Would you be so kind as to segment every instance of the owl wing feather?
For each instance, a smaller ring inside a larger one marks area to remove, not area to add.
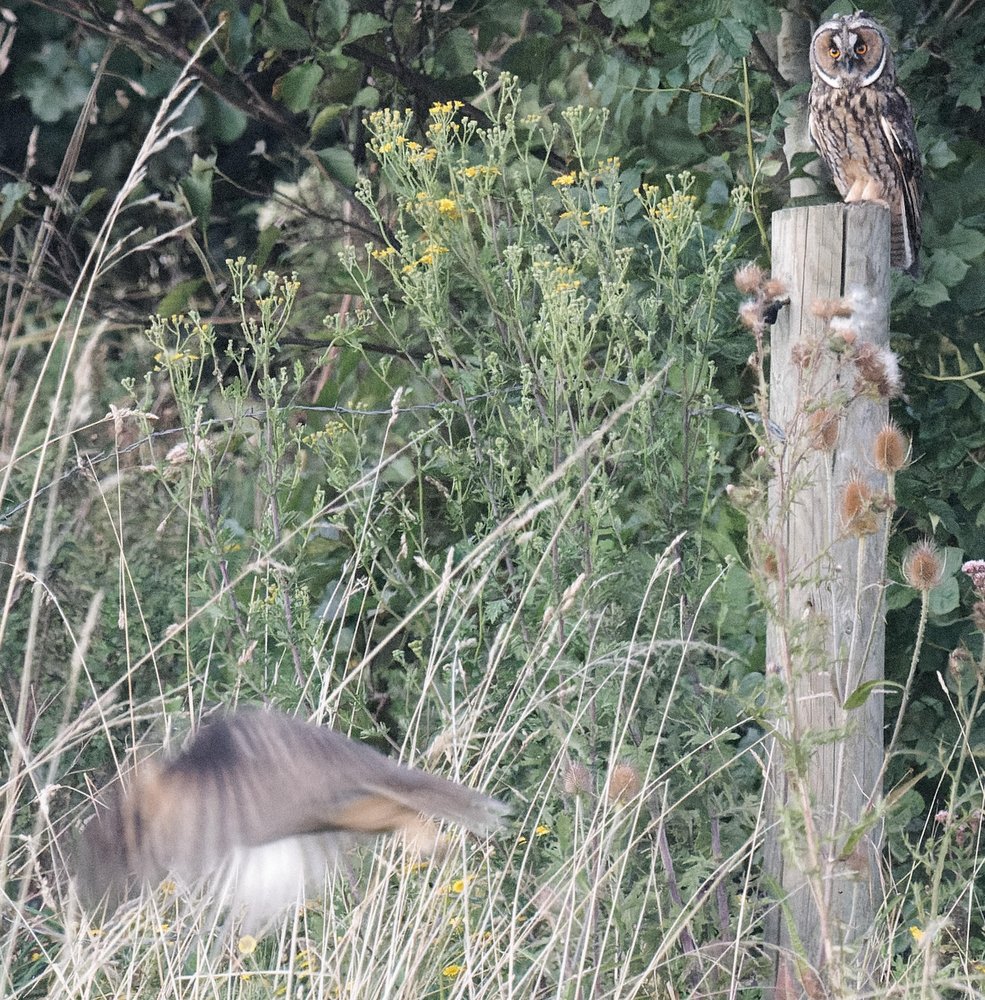
[[[342,833],[377,834],[413,827],[423,816],[456,822],[472,830],[490,830],[510,811],[503,803],[460,784],[401,764],[332,730],[274,713],[247,710],[206,725],[181,754],[169,761],[149,760],[105,790],[82,836],[77,867],[84,899],[94,903],[108,892],[115,903],[129,897],[143,884],[155,883],[170,872],[188,880],[211,876],[244,852],[295,839],[329,838]]]
[[[898,86],[887,92],[884,108],[878,120],[894,161],[902,199],[902,209],[900,221],[904,232],[904,243],[910,256],[906,270],[913,271],[917,268],[919,250],[921,243],[921,222],[920,217],[922,164],[914,126],[912,111],[908,99]]]

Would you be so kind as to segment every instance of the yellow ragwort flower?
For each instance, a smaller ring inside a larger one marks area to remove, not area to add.
[[[465,968],[459,964],[449,964],[442,969],[442,975],[448,978],[456,978]]]
[[[433,117],[450,114],[464,106],[461,101],[449,101],[443,102],[435,102],[431,107],[429,113]]]
[[[557,177],[552,182],[552,186],[557,187],[566,187],[574,185],[576,181],[576,176],[574,172],[570,172]]]

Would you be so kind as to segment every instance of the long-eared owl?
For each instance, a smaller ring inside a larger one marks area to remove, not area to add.
[[[836,186],[846,202],[875,201],[888,205],[891,217],[891,266],[917,275],[921,233],[920,202],[921,164],[910,103],[896,81],[894,57],[885,30],[864,11],[832,18],[819,27],[811,40],[810,61],[813,81],[809,97],[809,130],[812,139],[831,172]]]

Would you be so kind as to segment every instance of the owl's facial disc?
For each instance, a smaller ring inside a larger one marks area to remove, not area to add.
[[[890,51],[888,46],[884,44],[879,33],[869,28],[863,28],[847,32],[851,55],[851,65],[859,70],[868,69],[860,79],[862,86],[867,86],[871,84],[881,76],[885,70]],[[879,58],[873,62],[874,57],[878,54]]]
[[[839,19],[821,27],[816,33],[811,51],[814,72],[830,87],[836,89],[870,85],[881,76],[885,69],[889,55],[889,50],[878,31],[868,27],[855,27]]]

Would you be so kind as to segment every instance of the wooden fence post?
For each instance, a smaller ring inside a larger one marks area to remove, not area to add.
[[[781,677],[782,700],[767,777],[772,807],[764,861],[767,887],[778,895],[767,921],[767,939],[777,945],[776,1000],[823,995],[851,995],[866,983],[865,940],[882,899],[879,865],[881,831],[873,812],[880,798],[883,757],[883,697],[877,683],[857,708],[845,703],[860,686],[883,678],[885,641],[884,592],[887,526],[892,514],[885,475],[875,466],[873,445],[888,419],[888,384],[896,377],[893,359],[887,358],[889,285],[889,214],[883,206],[838,204],[783,210],[772,215],[773,276],[783,282],[790,296],[772,329],[770,356],[770,416],[776,426],[766,545],[776,563],[767,644],[768,669]]]

